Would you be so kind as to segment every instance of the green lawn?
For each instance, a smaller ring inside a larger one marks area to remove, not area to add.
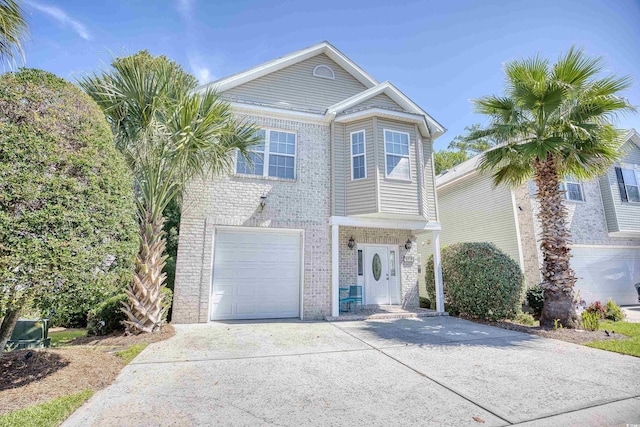
[[[91,390],[85,390],[78,393],[60,397],[39,405],[35,405],[19,410],[0,415],[0,427],[40,427],[57,426],[68,417],[89,398],[95,393]]]
[[[51,339],[51,347],[58,347],[68,343],[74,339],[80,337],[87,336],[87,330],[73,330],[69,331],[52,332],[48,334]]]
[[[136,356],[146,348],[148,344],[144,343],[145,344],[135,344],[125,350],[119,351],[114,354],[120,357],[124,360],[125,364],[127,364],[133,360]]]
[[[606,321],[602,321],[599,328],[600,330],[615,331],[616,334],[622,334],[631,338],[621,340],[595,341],[584,344],[591,347],[620,353],[640,357],[640,323],[630,323],[622,321],[618,322]]]

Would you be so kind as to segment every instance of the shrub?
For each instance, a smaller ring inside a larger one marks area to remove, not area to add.
[[[419,297],[420,307],[423,308],[427,308],[427,309],[431,308],[431,303],[429,299],[424,297]]]
[[[0,238],[0,315],[34,309],[50,319],[53,325],[83,326],[89,309],[105,298],[118,292],[124,276],[132,274],[134,257],[138,246],[135,201],[132,176],[123,156],[116,150],[112,133],[99,106],[73,84],[41,70],[23,69],[0,75]],[[2,329],[3,334],[13,326]]]
[[[587,330],[594,331],[599,328],[599,323],[600,317],[598,311],[587,311],[585,310],[582,314],[582,321],[583,327]]]
[[[89,335],[106,335],[112,332],[118,331],[126,329],[122,323],[127,317],[122,310],[123,302],[126,302],[128,297],[124,292],[113,296],[107,299],[88,312],[87,319],[87,327]]]
[[[163,293],[162,307],[166,309],[163,315],[162,320],[166,322],[171,320],[172,302],[173,292],[170,288],[164,287],[161,290],[162,295]]]
[[[527,313],[519,313],[514,320],[516,323],[529,326],[533,326],[535,324],[535,320],[533,316],[531,314]]]
[[[606,306],[603,306],[600,301],[595,301],[595,302],[589,305],[585,310],[585,312],[598,314],[597,315],[599,319],[604,319],[606,312]]]
[[[541,286],[538,285],[530,287],[526,290],[526,298],[527,304],[532,310],[536,318],[539,318],[542,312],[543,307],[544,303],[544,292]]]
[[[442,248],[442,263],[443,283],[445,298],[445,305],[451,312],[493,320],[504,318],[513,318],[520,312],[523,294],[524,278],[520,268],[516,262],[491,243],[458,243]],[[427,262],[425,269],[426,286],[428,295],[431,302],[435,301],[435,290],[433,262]]]
[[[624,319],[624,314],[622,310],[612,299],[608,299],[605,310],[605,314],[604,317],[609,320],[615,321],[619,321]]]

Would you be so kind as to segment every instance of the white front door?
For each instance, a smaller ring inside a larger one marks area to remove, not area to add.
[[[397,249],[386,246],[367,246],[365,249],[365,260],[364,264],[365,276],[365,298],[366,304],[380,305],[385,304],[399,304],[396,258]]]

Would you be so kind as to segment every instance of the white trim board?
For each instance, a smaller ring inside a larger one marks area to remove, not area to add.
[[[437,222],[433,222],[416,220],[389,219],[379,218],[363,218],[336,216],[331,216],[329,221],[330,225],[372,228],[379,228],[396,229],[422,231],[427,230],[441,230],[441,224]]]

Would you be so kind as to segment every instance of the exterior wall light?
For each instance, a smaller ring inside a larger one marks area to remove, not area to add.
[[[351,236],[348,242],[348,248],[350,249],[354,249],[355,245],[355,241],[353,237],[354,236]]]
[[[266,201],[267,197],[268,196],[264,195],[260,197],[259,210],[260,212],[264,212],[263,211],[266,205]]]
[[[410,239],[408,239],[404,246],[406,250],[410,250],[412,247],[412,243]]]

